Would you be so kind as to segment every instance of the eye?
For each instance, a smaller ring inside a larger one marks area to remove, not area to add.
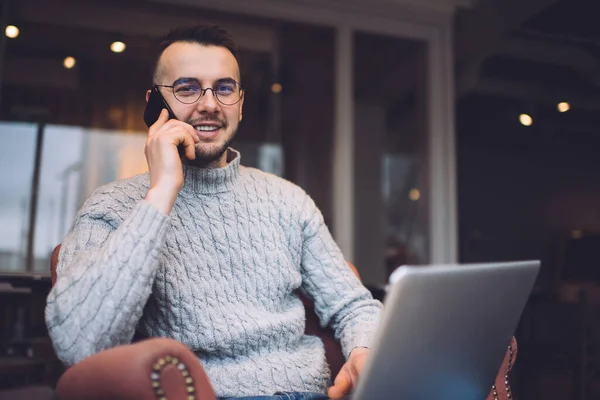
[[[176,94],[183,95],[187,95],[196,94],[200,91],[200,87],[196,84],[192,83],[187,83],[185,84],[179,84],[174,87]]]
[[[222,82],[224,83],[219,83],[216,88],[217,93],[220,95],[228,95],[234,93],[236,90],[236,86],[234,83],[226,82]]]

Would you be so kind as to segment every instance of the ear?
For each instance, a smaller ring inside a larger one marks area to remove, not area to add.
[[[147,90],[146,93],[145,99],[146,97],[146,102],[148,102],[151,91],[152,90]]]
[[[241,121],[243,116],[243,105],[245,97],[245,91],[243,91],[242,94],[239,104],[239,121]]]

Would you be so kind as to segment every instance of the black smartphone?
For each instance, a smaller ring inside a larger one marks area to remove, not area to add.
[[[158,87],[155,87],[151,90],[144,113],[143,117],[146,124],[149,127],[154,124],[157,120],[162,110],[162,109],[166,108],[168,110],[170,119],[177,119],[175,115],[167,103],[164,99]]]

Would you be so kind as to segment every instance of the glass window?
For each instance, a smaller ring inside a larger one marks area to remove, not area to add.
[[[427,125],[426,73],[427,69],[426,46],[424,42],[363,32],[355,32],[354,40],[355,159],[355,244],[355,258],[357,264],[370,266],[365,279],[374,283],[384,283],[394,269],[403,264],[422,264],[428,262],[429,240],[427,229],[427,219],[428,211],[424,176],[427,157],[426,145]]]
[[[0,148],[0,271],[15,271],[22,270],[26,259],[27,237],[29,222],[29,209],[34,163],[37,129],[36,124],[12,122],[0,122],[0,135],[3,144]]]
[[[47,272],[52,249],[59,244],[70,228],[79,209],[90,194],[98,187],[114,180],[133,176],[148,171],[144,153],[145,133],[125,133],[116,131],[52,125],[48,125],[45,129],[43,146],[35,236],[34,254],[35,262],[33,270],[42,273]]]

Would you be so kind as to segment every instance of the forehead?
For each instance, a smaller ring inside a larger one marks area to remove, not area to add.
[[[201,82],[208,82],[223,78],[229,77],[239,81],[239,68],[236,60],[232,53],[225,47],[215,46],[206,46],[194,43],[177,42],[166,48],[159,59],[158,66],[160,72],[163,80],[170,83],[179,78],[184,77],[192,77],[197,79]]]

